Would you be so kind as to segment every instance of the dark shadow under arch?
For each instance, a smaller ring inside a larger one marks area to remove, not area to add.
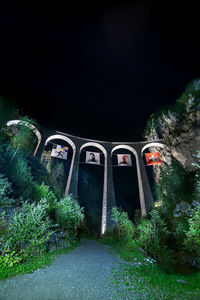
[[[81,206],[84,207],[86,218],[87,226],[91,234],[99,233],[100,235],[102,223],[102,211],[103,193],[104,171],[104,161],[105,161],[103,152],[99,149],[93,146],[89,146],[83,148],[80,154],[79,166],[78,189],[78,198]],[[97,165],[85,163],[86,151],[92,151],[101,153],[100,156],[100,161],[101,165]]]
[[[66,187],[70,169],[73,154],[73,150],[70,144],[67,142],[61,139],[51,139],[44,147],[42,155],[41,160],[43,164],[47,169],[48,171],[48,168],[51,169],[51,176],[56,179],[55,185],[56,187],[59,191],[60,196],[64,197],[64,195]],[[67,158],[66,160],[57,158],[51,157],[49,163],[49,156],[52,150],[53,144],[56,144],[68,147],[68,153]]]
[[[127,212],[129,216],[129,217],[132,221],[134,218],[135,212],[136,210],[140,210],[140,204],[139,193],[137,173],[136,164],[136,160],[135,156],[130,150],[121,148],[121,149],[114,150],[112,155],[113,171],[113,179],[115,194],[116,205],[122,208],[122,210]],[[130,167],[121,166],[117,166],[117,154],[131,154],[132,166]]]

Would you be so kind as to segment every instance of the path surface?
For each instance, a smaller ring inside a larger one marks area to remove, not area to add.
[[[117,268],[120,262],[118,257],[111,254],[107,247],[91,240],[81,240],[81,246],[76,248],[68,254],[64,254],[57,257],[56,258],[52,265],[48,266],[44,269],[38,269],[33,273],[14,277],[1,281],[0,282],[0,300],[106,300],[113,299],[114,291],[114,287],[109,284],[111,274],[110,272],[112,267]]]

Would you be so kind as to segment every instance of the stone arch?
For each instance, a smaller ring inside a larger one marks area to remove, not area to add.
[[[66,197],[68,195],[71,181],[72,174],[74,163],[76,151],[76,147],[73,141],[69,138],[63,135],[58,134],[54,134],[56,135],[53,135],[47,138],[47,140],[45,142],[45,146],[47,145],[50,140],[57,139],[63,140],[70,144],[70,146],[71,146],[73,150],[73,154],[70,168],[69,173],[69,174],[66,187],[65,193]]]
[[[141,152],[141,156],[143,156],[143,151],[148,148],[151,147],[155,146],[153,147],[159,147],[163,148],[166,146],[164,144],[157,142],[152,142],[147,144],[142,148]]]
[[[118,149],[126,149],[130,151],[135,155],[136,161],[137,174],[138,180],[139,196],[140,200],[141,212],[142,216],[146,215],[146,209],[144,197],[144,192],[143,187],[141,174],[140,167],[139,163],[138,154],[134,148],[128,145],[122,144],[114,147],[111,151],[111,156],[113,152]]]
[[[153,198],[155,199],[156,197],[155,193],[152,187],[154,187],[153,186],[160,176],[160,165],[153,165],[152,168],[154,169],[152,169],[148,167],[146,170],[147,177],[149,181],[149,184]],[[144,161],[143,155],[145,150],[150,147],[158,147],[163,148],[166,146],[162,143],[158,142],[150,142],[143,147],[141,151],[141,157],[144,164],[145,164]]]
[[[104,165],[104,179],[103,196],[102,213],[101,231],[101,234],[105,234],[104,233],[106,229],[107,210],[107,152],[105,148],[100,144],[95,142],[88,142],[84,144],[80,147],[80,152],[81,154],[82,149],[86,147],[91,146],[98,148],[103,152],[105,160]]]
[[[21,120],[12,120],[8,121],[6,125],[9,126],[16,125],[20,124],[18,125],[23,125],[31,129],[35,134],[37,136],[38,142],[34,152],[34,156],[36,156],[39,146],[41,142],[41,135],[39,131],[35,126],[28,122]]]

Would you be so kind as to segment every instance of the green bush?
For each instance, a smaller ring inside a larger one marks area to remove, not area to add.
[[[49,186],[44,184],[44,182],[40,185],[36,183],[35,182],[34,189],[34,195],[33,199],[37,204],[42,198],[46,199],[49,206],[47,210],[48,214],[54,219],[55,218],[55,214],[57,199],[54,193],[51,191]]]
[[[118,208],[117,207],[113,207],[112,210],[112,215],[111,217],[114,222],[114,229],[117,231],[119,240],[126,238],[132,238],[135,231],[134,225],[133,224],[129,218],[127,213],[125,212],[120,212]]]
[[[25,250],[29,253],[34,255],[40,253],[46,249],[46,243],[52,233],[53,233],[52,228],[53,226],[47,214],[48,204],[46,199],[42,199],[41,201],[36,204],[34,203],[30,204],[26,202],[22,205],[21,209],[15,210],[15,213],[11,216],[11,220],[9,224],[8,229],[4,236],[1,239],[1,249],[2,253],[5,247],[11,251],[16,251],[17,254],[21,250]]]
[[[175,233],[175,237],[177,245],[178,245],[178,249],[181,249],[184,241],[186,237],[186,233],[189,229],[188,219],[187,221],[187,219],[182,217],[177,220],[177,223]]]
[[[53,184],[51,180],[50,176],[45,167],[38,158],[33,156],[27,155],[26,157],[28,164],[29,167],[31,167],[31,171],[33,178],[36,183],[41,184],[44,182],[45,184],[51,186],[49,187],[53,188]]]
[[[13,251],[8,248],[7,249],[7,245],[3,250],[2,254],[0,256],[0,267],[13,267],[14,265],[19,263],[26,259],[28,256],[28,252],[27,254],[24,250],[20,250],[19,254],[18,252],[17,254],[15,250],[13,250]]]
[[[68,237],[73,236],[75,235],[76,231],[76,230],[84,219],[83,208],[80,207],[79,203],[75,200],[73,199],[72,195],[70,195],[66,197],[57,202],[56,207],[56,211],[57,223],[61,226],[62,230],[66,232],[68,236]]]
[[[3,234],[4,236],[6,232],[8,227],[8,224],[5,218],[6,211],[5,213],[5,211],[1,213],[0,214],[0,238]]]
[[[161,169],[160,178],[159,182],[154,186],[156,196],[156,200],[162,204],[160,207],[163,213],[172,225],[172,230],[175,230],[174,217],[174,211],[176,204],[182,202],[182,201],[190,203],[192,200],[191,194],[192,196],[194,192],[194,172],[186,172],[179,162],[175,158],[171,157],[171,165],[164,163]]]
[[[186,248],[187,252],[191,252],[200,256],[200,206],[197,206],[194,210],[194,214],[188,219],[189,225],[189,230],[184,232],[186,233],[186,237],[183,243]]]
[[[14,200],[8,197],[9,195],[12,191],[11,187],[11,183],[8,180],[8,179],[3,176],[5,175],[0,174],[0,207],[8,207],[12,205],[14,201]]]
[[[152,210],[150,214],[150,219],[144,218],[142,218],[140,223],[137,228],[138,233],[138,237],[136,241],[136,243],[146,251],[150,255],[157,260],[158,263],[166,270],[170,270],[170,269],[172,265],[172,259],[171,252],[168,248],[167,243],[170,232],[168,231],[166,223],[162,216],[160,214],[158,210]]]
[[[13,191],[12,194],[15,198],[20,198],[20,196],[23,200],[30,199],[31,199],[32,195],[33,195],[34,183],[31,171],[31,168],[29,167],[27,162],[25,158],[22,154],[17,154],[14,159],[10,163],[10,158],[11,154],[9,152],[9,157],[7,157],[8,165],[9,167],[5,172],[8,178],[12,184]]]
[[[197,151],[197,154],[193,154],[193,156],[197,157],[199,161],[198,163],[192,163],[193,166],[197,167],[197,170],[195,176],[195,182],[194,187],[195,185],[195,190],[194,192],[196,200],[198,200],[200,203],[200,151]]]

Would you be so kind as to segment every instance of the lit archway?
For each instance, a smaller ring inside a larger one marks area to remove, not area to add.
[[[141,156],[143,156],[143,151],[148,148],[151,147],[159,147],[163,148],[166,146],[164,144],[157,142],[152,142],[148,144],[147,144],[142,148],[141,152]]]
[[[106,229],[106,225],[107,209],[107,152],[105,148],[100,144],[95,142],[88,142],[84,144],[83,144],[80,149],[80,154],[82,150],[82,149],[90,146],[95,147],[99,149],[103,152],[104,156],[104,173],[103,190],[103,195],[102,212],[101,230],[101,234],[105,234],[104,233]]]
[[[63,135],[57,134],[55,135],[51,135],[53,136],[48,137],[45,143],[45,146],[52,140],[56,139],[63,140],[67,142],[72,147],[73,153],[71,164],[69,172],[69,174],[66,187],[65,192],[65,196],[67,196],[68,195],[71,181],[72,174],[74,163],[76,151],[76,147],[73,141],[67,137]]]
[[[144,197],[144,193],[143,188],[141,174],[139,164],[138,155],[135,149],[132,147],[128,145],[125,145],[121,144],[123,145],[118,145],[113,148],[111,152],[111,156],[115,150],[122,149],[126,149],[130,151],[135,155],[136,161],[137,176],[138,180],[139,195],[140,201],[141,212],[142,216],[146,215],[146,209]]]
[[[146,165],[146,160],[144,156],[144,152],[145,150],[149,152],[148,148],[153,147],[158,148],[156,147],[161,148],[163,149],[165,146],[164,144],[157,142],[151,142],[147,144],[142,148],[141,153],[142,158],[143,162],[146,167],[146,172],[149,182],[149,183],[151,190],[152,195],[155,202],[156,197],[154,188],[153,187],[158,180],[159,180],[160,174],[160,166],[162,165],[149,165],[151,166]]]
[[[34,156],[36,156],[39,146],[41,142],[41,135],[38,129],[33,125],[28,122],[21,120],[11,120],[9,121],[8,121],[6,125],[8,126],[17,125],[22,125],[27,127],[31,129],[35,134],[37,136],[38,142],[34,152]]]

